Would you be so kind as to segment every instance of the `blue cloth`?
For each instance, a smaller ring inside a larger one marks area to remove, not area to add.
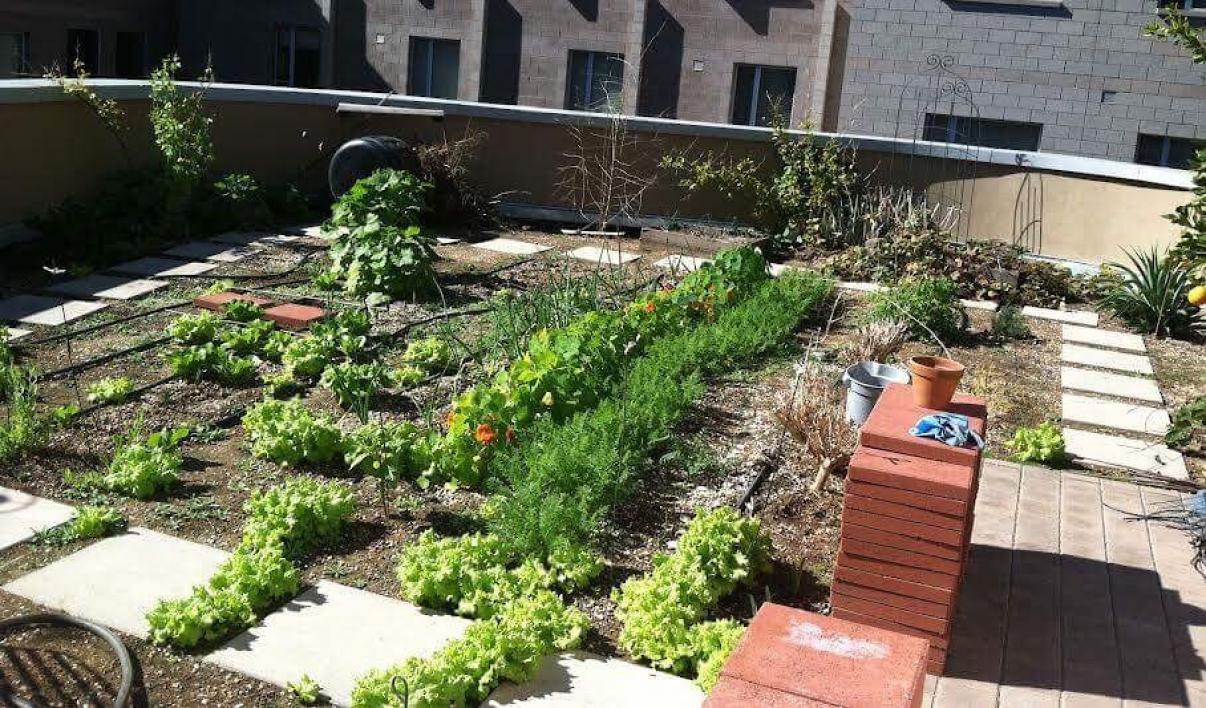
[[[950,446],[961,447],[966,446],[969,440],[973,442],[977,448],[983,449],[984,445],[983,439],[970,427],[968,418],[960,414],[944,412],[925,416],[918,421],[909,431],[912,436],[933,438]]]

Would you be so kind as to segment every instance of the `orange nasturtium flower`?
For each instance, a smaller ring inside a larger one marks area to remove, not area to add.
[[[487,423],[483,423],[478,425],[475,432],[475,439],[483,445],[489,445],[495,441],[495,432],[492,426]]]
[[[653,313],[655,311],[656,307],[655,303],[651,300],[645,303],[644,308],[645,312],[649,313]]]

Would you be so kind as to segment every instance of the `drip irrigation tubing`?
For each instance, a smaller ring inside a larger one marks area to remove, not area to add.
[[[40,378],[50,379],[65,375],[73,374],[116,359],[169,342],[173,339],[169,335],[143,342],[139,344],[102,355],[82,362],[78,362],[58,369],[43,373]]]
[[[134,680],[134,664],[129,651],[117,635],[108,629],[92,622],[58,613],[36,613],[13,617],[0,622],[0,632],[8,632],[32,626],[49,625],[68,627],[85,631],[95,635],[108,644],[116,656],[120,665],[121,677],[118,689],[114,696],[113,705],[117,708],[123,708],[129,704]],[[6,690],[0,688],[0,699],[7,703],[23,708],[37,708],[38,704],[30,700],[13,695]]]
[[[187,306],[192,302],[185,300],[157,307],[122,317],[117,319],[95,324],[81,329],[73,329],[50,336],[35,340],[14,342],[11,346],[15,348],[33,346],[50,343],[87,334],[155,314]]]

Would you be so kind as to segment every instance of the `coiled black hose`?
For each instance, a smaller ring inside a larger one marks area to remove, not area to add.
[[[117,635],[110,630],[97,624],[81,619],[58,613],[36,613],[14,617],[0,621],[0,634],[19,629],[40,625],[53,625],[69,627],[86,631],[104,640],[111,648],[118,658],[122,674],[119,688],[115,695],[113,705],[117,708],[122,708],[128,704],[134,681],[134,665],[129,651]],[[12,695],[0,688],[0,699],[22,708],[37,708],[37,704],[27,699]]]

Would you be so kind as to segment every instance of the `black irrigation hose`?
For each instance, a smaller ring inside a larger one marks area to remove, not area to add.
[[[44,373],[40,378],[47,379],[56,378],[63,375],[73,374],[100,365],[127,355],[151,348],[168,342],[173,339],[169,336],[165,336],[112,352],[81,362]]]
[[[27,341],[19,341],[12,344],[13,348],[33,346],[50,343],[82,335],[155,314],[174,309],[178,309],[190,305],[191,301],[185,300],[157,307],[112,320],[99,323],[80,329],[74,329],[40,339]]]
[[[127,394],[126,399],[131,400],[157,387],[167,383],[178,378],[174,373],[158,380],[140,386],[132,390]],[[102,402],[89,405],[85,407],[75,414],[74,419],[78,419],[95,411],[108,406],[112,404]]]
[[[113,702],[114,708],[124,708],[129,702],[134,680],[134,667],[132,658],[128,650],[118,636],[108,629],[92,622],[58,613],[35,613],[15,617],[0,621],[0,632],[7,632],[19,628],[38,625],[59,625],[83,630],[98,637],[107,643],[117,657],[121,668],[121,680]],[[27,706],[33,708],[37,705],[31,701],[12,695],[6,691],[0,689],[0,696],[5,700],[23,708]]]

